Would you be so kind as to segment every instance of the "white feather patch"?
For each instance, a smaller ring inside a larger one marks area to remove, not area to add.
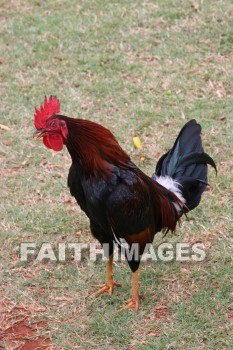
[[[168,176],[159,176],[153,175],[153,179],[154,179],[161,185],[169,190],[174,193],[183,204],[186,202],[179,187],[180,185],[179,183],[172,178]],[[177,211],[178,211],[181,209],[179,204],[175,203],[173,203]]]

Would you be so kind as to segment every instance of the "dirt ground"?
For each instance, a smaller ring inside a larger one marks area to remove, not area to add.
[[[47,349],[52,350],[54,348],[49,339],[49,336],[45,334],[46,320],[37,321],[34,319],[44,311],[42,307],[37,306],[28,304],[26,305],[22,304],[16,304],[5,298],[0,296],[0,308],[1,312],[0,317],[0,349],[15,350],[43,350]]]

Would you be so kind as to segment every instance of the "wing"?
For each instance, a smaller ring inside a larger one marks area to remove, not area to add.
[[[106,201],[106,212],[109,224],[113,232],[114,238],[120,241],[123,239],[130,245],[138,242],[140,254],[144,251],[145,245],[152,242],[154,235],[154,217],[151,202],[150,190],[145,182],[136,174],[132,170],[117,169],[118,182],[109,195]]]
[[[81,179],[81,189],[78,185],[79,192],[73,183],[71,187],[75,192],[77,201],[80,205],[80,197],[83,206],[82,208],[90,218],[91,224],[95,229],[92,228],[92,233],[101,243],[125,239],[128,244],[139,243],[140,247],[140,252],[143,251],[146,244],[152,242],[154,234],[154,214],[152,209],[149,186],[144,182],[140,176],[130,169],[124,169],[119,167],[115,167],[111,169],[112,176],[107,180],[100,178]],[[95,223],[94,227],[91,223]],[[71,183],[71,176],[69,182]]]

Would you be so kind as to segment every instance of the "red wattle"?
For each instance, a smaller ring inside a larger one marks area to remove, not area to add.
[[[53,151],[58,151],[62,150],[63,146],[63,139],[61,135],[57,134],[50,134],[52,135],[47,135],[43,137],[43,142],[46,147],[55,150]]]
[[[43,138],[43,142],[46,147],[51,149],[52,147],[50,145],[49,141],[48,136],[44,136]]]

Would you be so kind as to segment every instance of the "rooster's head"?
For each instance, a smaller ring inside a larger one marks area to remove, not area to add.
[[[34,120],[34,124],[36,128],[36,130],[33,135],[35,137],[38,139],[43,138],[43,142],[45,146],[52,149],[56,151],[60,151],[62,149],[68,135],[68,131],[66,123],[58,113],[60,112],[60,103],[59,99],[55,96],[50,96],[50,98],[45,97],[44,104],[40,106],[40,109],[35,108]]]

